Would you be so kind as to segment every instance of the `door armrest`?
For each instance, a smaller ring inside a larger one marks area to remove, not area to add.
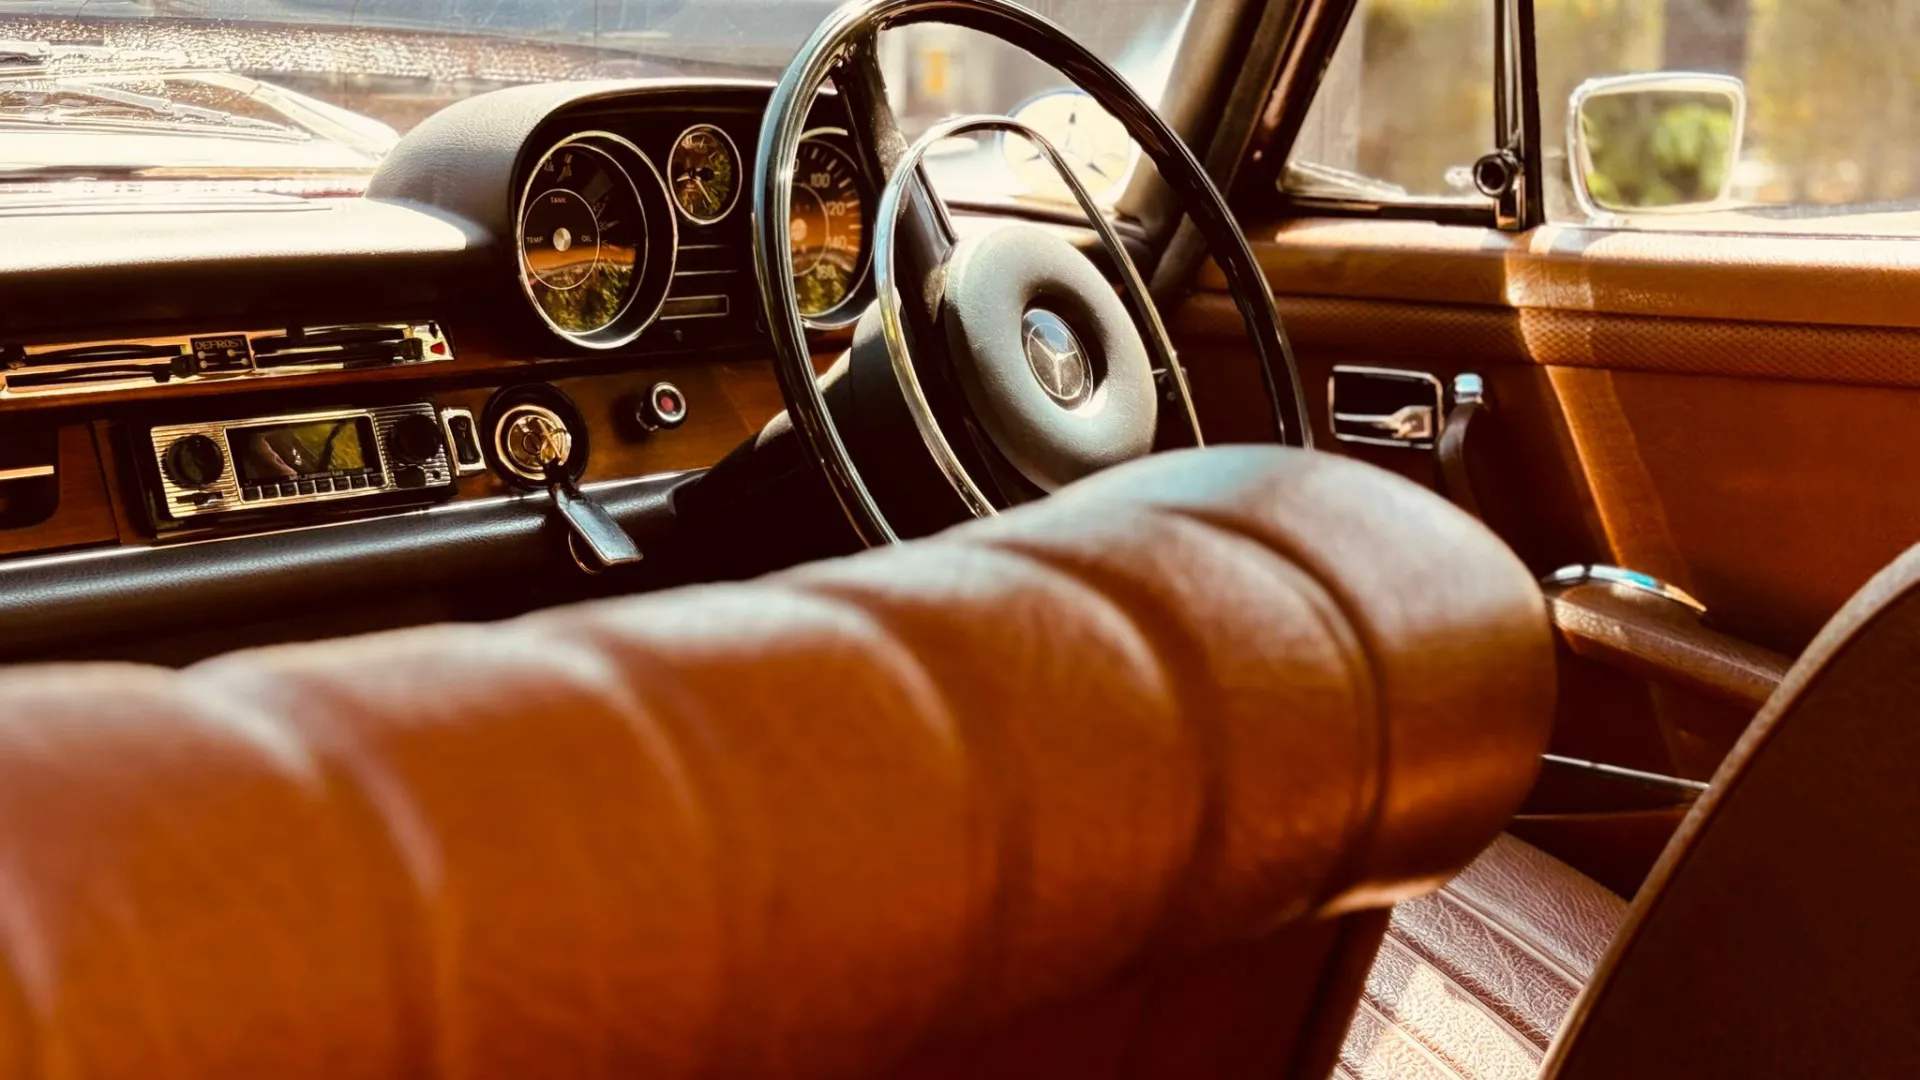
[[[1595,568],[1580,568],[1588,573],[1557,572],[1542,583],[1556,635],[1573,654],[1756,710],[1772,695],[1791,663],[1792,659],[1710,628],[1702,619],[1703,610],[1683,594],[1663,589],[1636,575],[1600,576]]]

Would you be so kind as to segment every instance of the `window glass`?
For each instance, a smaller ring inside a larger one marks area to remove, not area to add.
[[[1021,49],[980,32],[939,23],[906,25],[880,34],[879,53],[901,134],[913,140],[938,120],[964,114],[1012,115],[1039,131],[1058,149],[1092,197],[1110,206],[1123,192],[1141,158],[1125,128],[1058,72]],[[1196,7],[1217,0],[1024,0],[1028,7],[1060,23],[1122,74],[1150,105],[1161,105],[1175,60]],[[927,170],[942,193],[973,200],[1030,199],[1074,206],[1071,191],[1039,154],[1019,136],[987,135],[955,138],[929,150]]]
[[[1466,205],[1491,205],[1472,185],[1471,165],[1491,148],[1493,127],[1492,80],[1493,10],[1489,0],[1360,0],[1306,119],[1282,177],[1282,186],[1292,194],[1371,201],[1457,202]]]
[[[1553,220],[1653,228],[1882,235],[1920,235],[1920,0],[1536,0],[1536,41],[1548,216]],[[1658,97],[1658,87],[1643,83],[1637,102],[1659,117],[1646,136],[1599,149],[1602,193],[1624,193],[1625,208],[1585,205],[1577,195],[1572,167],[1578,148],[1569,145],[1569,96],[1588,80],[1659,73],[1716,73],[1741,79],[1746,103],[1741,129]],[[1666,176],[1684,165],[1718,186],[1718,197],[1647,207],[1675,196]],[[1724,168],[1712,159],[1732,135],[1738,135]]]
[[[109,187],[118,195],[170,195],[181,185],[236,187],[309,195],[356,195],[400,135],[448,105],[476,94],[528,82],[631,77],[778,77],[799,46],[840,0],[303,0],[0,0],[0,195]],[[882,62],[909,137],[951,111],[1010,112],[1066,85],[1063,76],[984,35],[941,26],[913,26],[881,35]],[[1218,0],[1025,0],[1125,74],[1152,105],[1160,103],[1194,7]],[[955,145],[929,165],[958,197],[1058,197],[1022,154],[996,142],[975,152]],[[1130,142],[1069,101],[1050,101],[1031,116],[1036,128],[1051,122],[1074,164],[1116,196],[1134,165]]]

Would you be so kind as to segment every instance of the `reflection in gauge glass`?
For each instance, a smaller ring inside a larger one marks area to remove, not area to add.
[[[522,208],[520,227],[521,267],[528,293],[545,316],[560,331],[581,335],[605,328],[617,320],[631,302],[644,266],[642,250],[647,231],[646,215],[633,180],[617,161],[599,148],[581,143],[564,143],[550,151],[533,172]]]
[[[1123,189],[1134,169],[1139,151],[1124,125],[1083,91],[1071,88],[1046,92],[1019,106],[1011,115],[1040,134],[1055,146],[1090,196],[1099,201],[1111,202]],[[1040,150],[1018,134],[1001,132],[999,136],[1002,158],[1029,195],[1072,203],[1073,193]]]
[[[732,140],[724,131],[712,124],[697,124],[684,131],[675,142],[668,161],[668,173],[673,196],[680,209],[692,223],[706,225],[718,222],[730,211],[738,192],[738,157]]]
[[[794,281],[800,314],[813,318],[832,311],[852,296],[866,272],[865,201],[857,169],[845,151],[821,139],[811,138],[801,141],[796,156],[789,221]]]

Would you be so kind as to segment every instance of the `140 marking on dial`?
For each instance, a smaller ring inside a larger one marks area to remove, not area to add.
[[[789,223],[793,260],[793,275],[799,311],[805,317],[821,316],[841,306],[854,292],[866,273],[865,210],[859,175],[850,157],[835,145],[816,138],[802,141],[797,151]]]

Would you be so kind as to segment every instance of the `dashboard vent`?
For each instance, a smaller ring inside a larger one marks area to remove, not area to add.
[[[0,346],[0,396],[38,395],[114,391],[172,383],[255,378],[320,371],[383,367],[452,360],[452,348],[436,322],[352,324],[108,341]]]
[[[296,367],[349,368],[367,366],[386,366],[424,361],[428,358],[426,342],[406,326],[337,326],[292,331],[278,335],[264,335],[253,338],[251,344],[255,367],[261,369]]]

